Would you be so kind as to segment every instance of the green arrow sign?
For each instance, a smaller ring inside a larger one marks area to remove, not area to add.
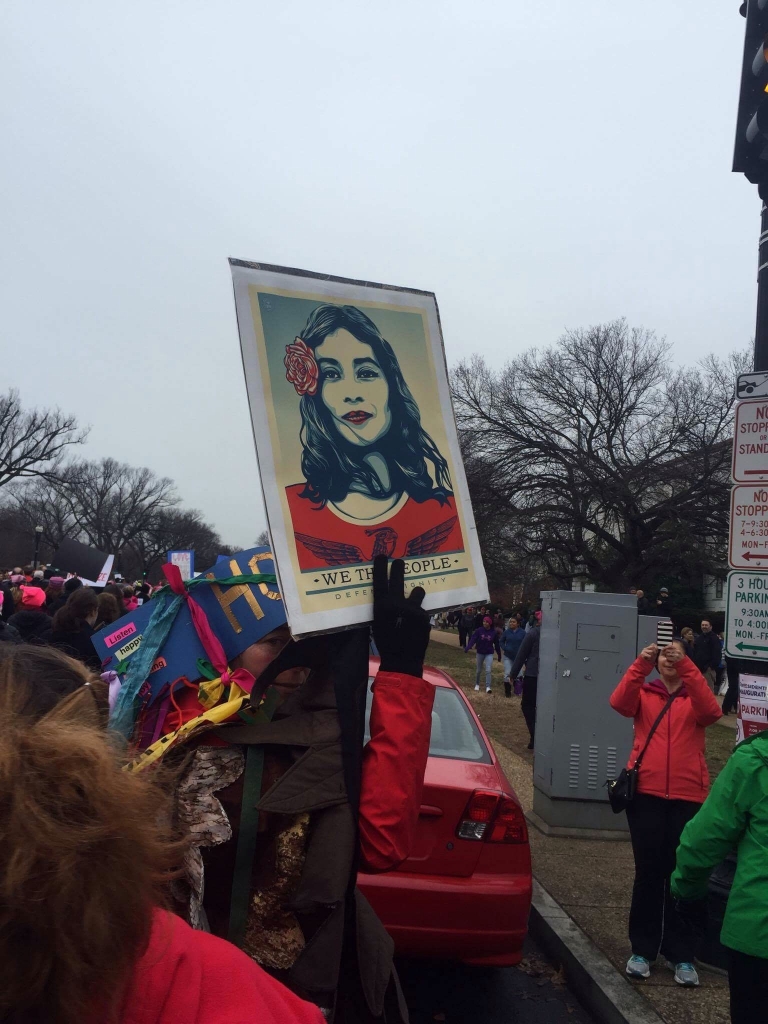
[[[747,649],[754,651],[763,651],[768,652],[768,647],[754,645],[750,643],[745,643],[742,641],[735,645],[738,650],[743,651]]]

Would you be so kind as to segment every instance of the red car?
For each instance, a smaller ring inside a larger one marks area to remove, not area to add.
[[[396,870],[379,874],[359,873],[358,884],[394,940],[399,955],[446,958],[477,965],[504,966],[518,963],[527,929],[532,883],[529,841],[524,813],[475,712],[459,686],[441,670],[425,667],[423,676],[436,687],[430,749],[416,841],[412,855]],[[371,659],[369,670],[372,678],[378,669],[378,660]]]

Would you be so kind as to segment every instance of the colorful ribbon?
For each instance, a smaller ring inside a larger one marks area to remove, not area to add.
[[[248,695],[251,691],[255,681],[252,675],[243,669],[230,671],[222,645],[213,632],[203,609],[188,592],[199,585],[215,583],[224,586],[242,584],[276,583],[275,574],[246,574],[221,578],[198,577],[184,582],[178,567],[169,563],[162,567],[168,583],[153,599],[153,604],[157,602],[138,649],[131,659],[110,719],[110,727],[129,740],[132,734],[139,709],[139,692],[168,636],[178,613],[184,602],[188,604],[193,624],[214,671],[224,687],[233,683]]]

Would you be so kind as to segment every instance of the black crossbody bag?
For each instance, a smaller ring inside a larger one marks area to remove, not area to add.
[[[670,707],[677,693],[671,695],[650,729],[645,743],[632,768],[623,768],[616,780],[607,780],[605,784],[608,791],[608,796],[613,812],[618,814],[625,810],[634,799],[637,791],[637,783],[641,763],[656,730]]]

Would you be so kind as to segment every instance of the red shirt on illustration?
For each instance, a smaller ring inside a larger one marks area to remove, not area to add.
[[[419,503],[410,497],[400,509],[379,525],[354,524],[336,514],[327,506],[319,508],[308,499],[299,497],[306,485],[298,484],[285,488],[297,543],[299,566],[302,571],[371,562],[376,554],[385,554],[393,558],[423,557],[438,553],[464,551],[463,538],[454,500],[451,496],[442,506],[435,498]]]

